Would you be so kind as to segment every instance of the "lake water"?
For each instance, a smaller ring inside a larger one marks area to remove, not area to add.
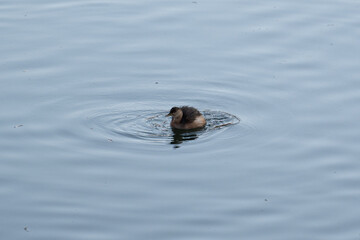
[[[3,0],[0,5],[0,112],[0,239],[165,239],[281,239],[285,240],[324,239],[360,239],[360,110],[360,1],[278,1],[133,1],[93,0],[85,1]],[[188,133],[173,132],[165,115],[172,106],[193,105],[208,117],[208,126],[200,131]],[[234,124],[216,127],[229,122]]]

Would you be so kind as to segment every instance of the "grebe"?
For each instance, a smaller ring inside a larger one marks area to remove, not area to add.
[[[189,129],[201,128],[205,126],[206,122],[205,118],[202,115],[198,110],[192,107],[186,106],[182,106],[184,107],[173,107],[170,111],[166,116],[172,116],[172,119],[170,124],[172,128],[188,130]]]

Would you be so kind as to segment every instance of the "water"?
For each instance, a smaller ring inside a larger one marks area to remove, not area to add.
[[[300,2],[276,1],[151,1],[23,1],[2,1],[0,7],[1,51],[0,70],[0,239],[300,239],[360,239],[360,189],[359,143],[360,139],[360,87],[359,74],[360,4],[356,1],[304,1]],[[211,123],[204,130],[185,134],[172,132],[164,115],[172,106],[191,105],[203,112]],[[232,125],[215,128],[220,123],[234,121]]]

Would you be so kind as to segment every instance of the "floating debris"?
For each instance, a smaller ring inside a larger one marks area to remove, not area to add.
[[[15,125],[14,128],[18,128],[24,126],[21,124],[17,125]]]
[[[108,139],[107,138],[108,142],[113,142],[113,140],[112,139]]]
[[[24,229],[26,232],[29,232],[29,230],[27,226],[25,226]]]

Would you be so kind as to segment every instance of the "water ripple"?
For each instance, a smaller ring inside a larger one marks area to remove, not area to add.
[[[193,131],[175,130],[170,127],[170,118],[166,118],[167,111],[136,110],[128,111],[111,110],[106,112],[100,111],[95,113],[89,117],[90,122],[96,125],[97,129],[106,135],[112,135],[112,140],[124,140],[121,138],[125,137],[130,140],[141,141],[144,143],[166,143],[179,144],[185,141],[194,140],[200,137],[203,140],[208,140],[215,134],[217,134],[223,131],[227,128],[240,122],[240,119],[236,116],[225,112],[208,110],[202,111],[203,114],[207,121],[206,125],[202,130]]]

